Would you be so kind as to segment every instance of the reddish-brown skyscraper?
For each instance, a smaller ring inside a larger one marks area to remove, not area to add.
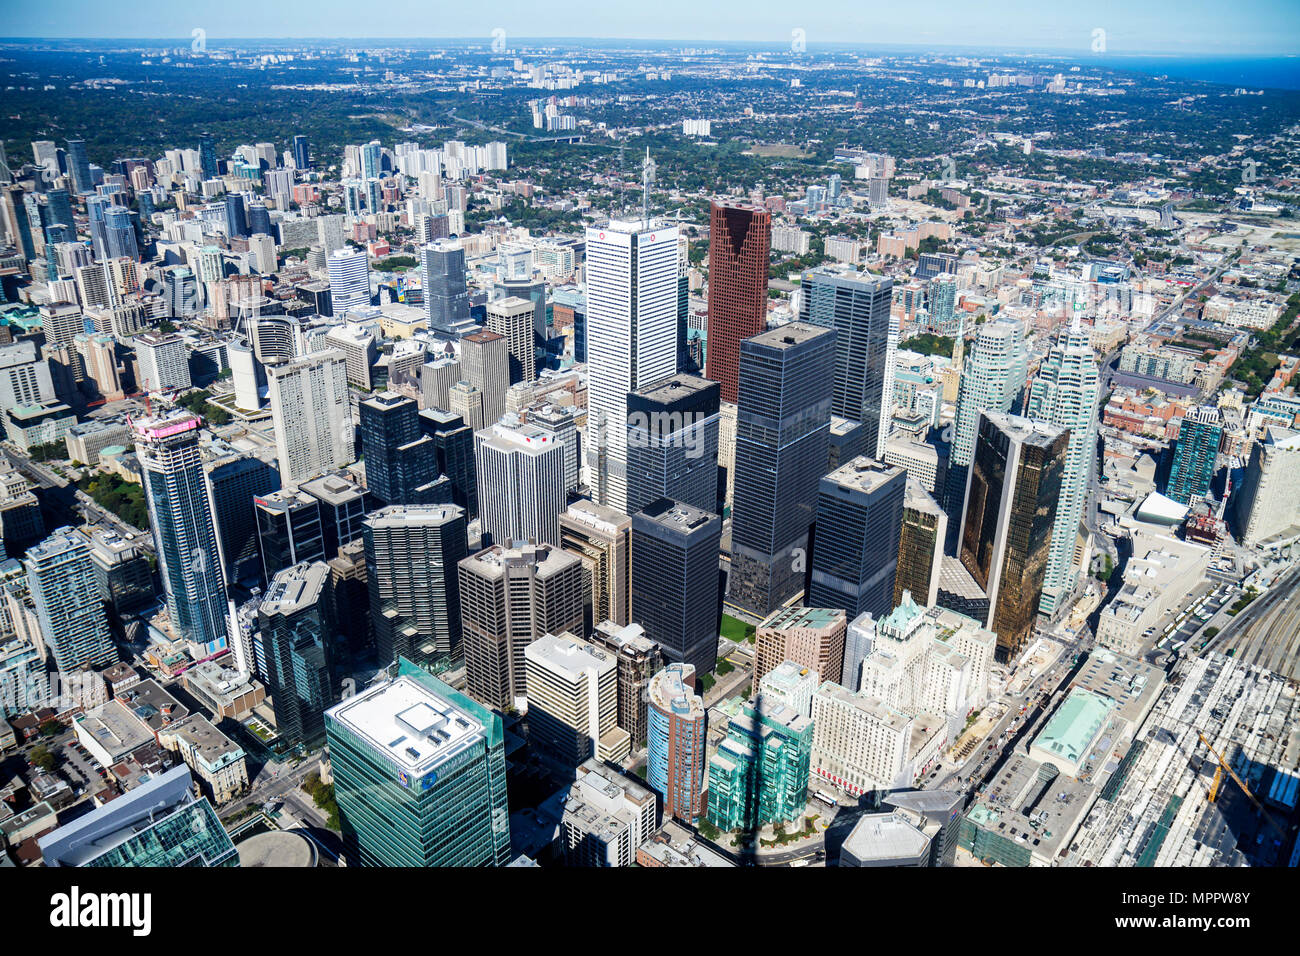
[[[771,223],[770,213],[766,209],[750,205],[722,205],[711,202],[709,261],[708,322],[706,374],[709,379],[719,382],[722,402],[737,402],[740,342],[765,330]]]

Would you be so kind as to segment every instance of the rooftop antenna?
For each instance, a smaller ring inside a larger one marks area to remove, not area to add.
[[[643,221],[649,221],[650,188],[655,179],[655,163],[650,157],[648,145],[642,169],[643,201]]]

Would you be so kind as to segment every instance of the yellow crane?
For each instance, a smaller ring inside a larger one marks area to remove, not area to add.
[[[1247,796],[1263,818],[1285,843],[1287,835],[1275,821],[1245,783],[1235,772],[1208,740],[1202,732],[1198,731],[1198,736],[1202,744],[1210,751],[1217,763],[1216,771],[1209,793],[1209,802],[1214,802],[1222,780],[1222,776],[1225,771]]]

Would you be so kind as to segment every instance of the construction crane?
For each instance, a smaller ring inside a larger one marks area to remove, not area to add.
[[[1214,802],[1221,784],[1222,776],[1225,771],[1247,796],[1265,821],[1277,834],[1284,844],[1287,837],[1286,833],[1274,820],[1250,789],[1213,746],[1201,731],[1196,731],[1201,742],[1210,752],[1218,763],[1208,798],[1209,802]]]

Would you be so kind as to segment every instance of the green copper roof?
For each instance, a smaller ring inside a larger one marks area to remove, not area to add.
[[[1081,759],[1104,725],[1109,714],[1116,704],[1110,699],[1081,688],[1074,688],[1034,742],[1034,746],[1047,753],[1057,755],[1073,764]]]

